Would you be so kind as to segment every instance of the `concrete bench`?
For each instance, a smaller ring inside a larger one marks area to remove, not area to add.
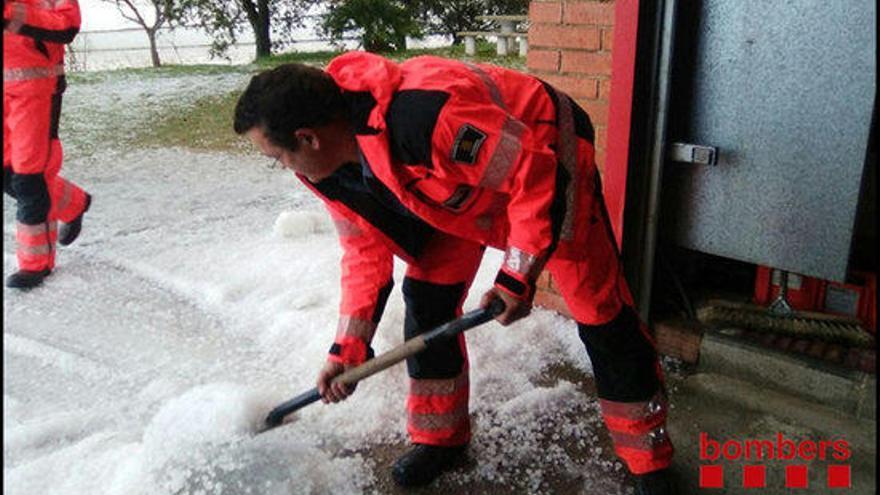
[[[485,38],[490,37],[496,37],[496,51],[499,56],[504,56],[508,55],[511,45],[511,41],[518,43],[519,49],[519,56],[526,56],[528,49],[527,33],[519,32],[503,32],[481,31],[456,32],[456,34],[464,39],[466,54],[472,56],[476,54],[476,38],[481,37]]]

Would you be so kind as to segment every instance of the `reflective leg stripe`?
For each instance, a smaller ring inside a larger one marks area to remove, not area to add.
[[[34,225],[18,223],[16,235],[17,245],[17,257],[20,270],[38,271],[46,268],[54,268],[55,243],[57,238],[57,222],[51,221]]]
[[[52,200],[52,211],[49,217],[65,222],[70,222],[83,213],[86,205],[86,192],[78,186],[58,175],[51,180],[50,192]]]
[[[347,219],[342,217],[335,217],[333,220],[339,236],[342,237],[358,237],[364,234],[363,233],[359,226]]]
[[[355,337],[360,339],[364,342],[368,344],[372,341],[376,328],[376,324],[371,321],[346,315],[341,315],[337,326],[336,339],[338,341],[344,337]]]
[[[470,441],[470,426],[468,402],[469,386],[467,372],[463,371],[459,376],[449,379],[411,379],[409,396],[407,401],[408,431],[413,442],[447,446],[461,445]]]
[[[616,453],[626,462],[630,471],[639,474],[660,469],[669,465],[674,451],[666,429],[667,403],[664,392],[660,391],[648,401],[629,403],[611,401],[600,399],[600,405],[604,419],[614,444]]]
[[[634,474],[638,475],[666,468],[671,465],[674,452],[674,448],[670,441],[650,451],[615,446],[615,452],[626,464],[629,471]]]
[[[51,78],[64,75],[65,72],[63,64],[60,64],[52,67],[39,67],[21,68],[5,69],[3,72],[4,82],[16,82],[33,80]]]

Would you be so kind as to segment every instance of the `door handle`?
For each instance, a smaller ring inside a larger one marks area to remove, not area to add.
[[[668,157],[671,161],[697,164],[713,166],[717,165],[718,151],[716,147],[677,142],[671,144],[669,147]]]

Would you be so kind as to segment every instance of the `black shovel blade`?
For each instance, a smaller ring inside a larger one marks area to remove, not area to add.
[[[319,400],[321,397],[317,388],[313,388],[275,407],[268,415],[265,421],[266,427],[263,431],[266,431],[282,425],[285,417],[297,410]]]

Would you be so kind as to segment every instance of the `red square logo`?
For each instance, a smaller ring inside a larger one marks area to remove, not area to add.
[[[724,488],[723,475],[723,466],[719,465],[700,465],[699,484],[700,488]]]
[[[848,465],[829,465],[827,468],[827,486],[831,488],[851,488],[851,467]]]
[[[785,467],[785,488],[808,488],[808,470],[806,465],[790,465]]]
[[[762,465],[747,465],[743,467],[743,487],[748,488],[764,488],[766,484],[766,467]]]

